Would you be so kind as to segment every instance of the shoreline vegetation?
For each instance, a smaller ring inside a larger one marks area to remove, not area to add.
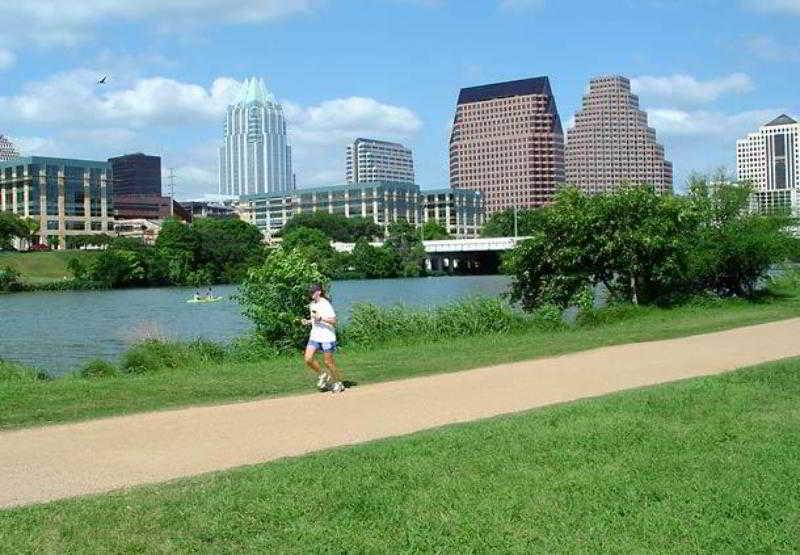
[[[274,249],[263,244],[261,234],[255,226],[234,218],[221,219],[203,218],[188,225],[173,219],[166,220],[154,245],[146,245],[130,238],[102,235],[70,236],[65,251],[13,251],[0,249],[0,293],[72,290],[91,290],[165,286],[203,286],[242,283],[250,269],[261,266]],[[435,222],[429,222],[420,230],[403,220],[389,226],[385,237],[382,229],[368,220],[318,212],[294,216],[280,234],[283,248],[301,253],[306,259],[314,260],[323,274],[337,280],[435,276],[445,273],[426,271],[424,263],[425,254],[421,239],[441,239],[449,237],[443,227]],[[353,253],[337,253],[330,244],[335,241],[356,243]],[[379,239],[384,240],[384,246],[376,247],[369,243]],[[19,228],[25,228],[23,220],[17,218]],[[496,273],[497,268],[493,266],[490,273]],[[4,245],[11,246],[9,237]]]
[[[520,312],[501,299],[473,298],[426,311],[399,307],[384,308],[366,304],[354,306],[352,319],[341,331],[340,361],[352,385],[452,371],[561,354],[611,345],[685,336],[795,317],[800,314],[800,272],[790,271],[772,280],[767,289],[752,299],[697,296],[677,306],[661,307],[620,303],[596,310],[589,305],[579,308],[575,323],[565,324],[561,311],[548,307],[532,313]],[[270,397],[308,391],[312,380],[297,353],[290,355],[254,334],[225,345],[202,340],[177,343],[151,338],[133,346],[116,362],[94,360],[64,377],[50,379],[42,371],[12,362],[0,361],[0,429],[68,421],[201,404],[209,404]]]

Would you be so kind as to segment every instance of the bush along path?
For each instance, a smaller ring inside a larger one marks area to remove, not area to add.
[[[800,319],[795,319],[685,338],[610,347],[559,357],[354,388],[342,396],[316,395],[145,414],[64,425],[0,433],[0,507],[9,507],[98,492],[246,465],[338,446],[409,433],[456,422],[473,420],[632,388],[727,371],[768,361],[800,356],[800,345],[794,339],[800,331]],[[320,426],[320,422],[347,423],[340,426]]]

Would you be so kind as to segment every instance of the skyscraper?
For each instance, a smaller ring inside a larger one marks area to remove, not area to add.
[[[292,191],[295,187],[295,179],[292,169],[291,148],[287,140],[286,124],[282,107],[266,89],[263,81],[252,78],[244,82],[238,100],[228,107],[224,126],[225,145],[220,148],[219,163],[219,193],[229,195],[238,195]]]
[[[626,182],[651,184],[662,194],[672,193],[672,163],[665,160],[664,147],[657,143],[655,130],[648,126],[647,114],[639,108],[639,98],[631,93],[630,80],[621,76],[604,76],[591,79],[588,92],[583,98],[583,108],[575,114],[575,126],[567,131],[566,158],[566,181],[590,193],[600,193],[610,191]]]
[[[135,153],[108,159],[112,167],[114,195],[161,195],[162,191],[161,180],[161,158],[157,156],[151,156],[140,153]]]
[[[750,181],[755,188],[755,199],[759,207],[764,210],[781,209],[790,209],[795,216],[800,216],[800,130],[800,123],[784,114],[764,125],[755,133],[751,133],[745,138],[737,141],[737,178],[741,181]]]
[[[564,144],[562,126],[548,77],[538,77],[527,79],[467,88],[460,90],[450,142],[450,188],[479,190],[483,194],[487,215],[515,206],[521,208],[540,206],[551,201],[558,185],[564,182]]]
[[[346,173],[346,183],[388,181],[414,183],[414,173],[412,151],[401,144],[371,139],[358,138],[351,144],[347,146]]]
[[[5,135],[0,134],[0,161],[5,160],[10,160],[19,156],[19,154],[12,142],[4,136]]]

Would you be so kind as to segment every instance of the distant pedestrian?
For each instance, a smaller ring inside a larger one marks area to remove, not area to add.
[[[337,322],[335,312],[330,302],[326,297],[322,286],[316,284],[309,287],[310,305],[309,303],[310,318],[303,320],[304,325],[311,325],[310,334],[304,357],[306,365],[318,375],[318,388],[325,391],[332,382],[331,389],[334,393],[342,392],[345,388],[341,380],[341,371],[336,367],[334,356],[337,344],[335,327]],[[322,368],[315,358],[316,351],[322,351],[323,355],[324,368]]]

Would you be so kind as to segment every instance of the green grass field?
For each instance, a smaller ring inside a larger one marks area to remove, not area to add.
[[[95,251],[79,251],[22,252],[0,252],[0,267],[8,266],[20,272],[23,281],[32,284],[41,284],[60,280],[73,277],[67,267],[68,261],[72,258],[79,257],[85,260],[96,255]]]
[[[800,550],[800,360],[795,359],[719,376],[690,380],[588,400],[291,459],[122,492],[0,512],[0,545],[9,553],[50,552],[346,552],[365,553],[410,552],[480,553],[485,552],[787,552]]]
[[[677,337],[800,316],[800,289],[796,287],[776,289],[776,294],[759,302],[732,300],[698,306],[685,306],[669,309],[628,307],[601,313],[601,321],[593,326],[554,331],[531,330],[520,334],[469,337],[437,342],[387,345],[369,349],[342,351],[337,358],[348,380],[362,384],[472,368],[584,350],[601,346]],[[306,371],[299,355],[292,359],[280,358],[257,363],[237,364],[196,365],[144,374],[94,379],[68,378],[51,381],[0,381],[0,429],[4,429],[201,404],[209,404],[315,391],[311,374]]]

